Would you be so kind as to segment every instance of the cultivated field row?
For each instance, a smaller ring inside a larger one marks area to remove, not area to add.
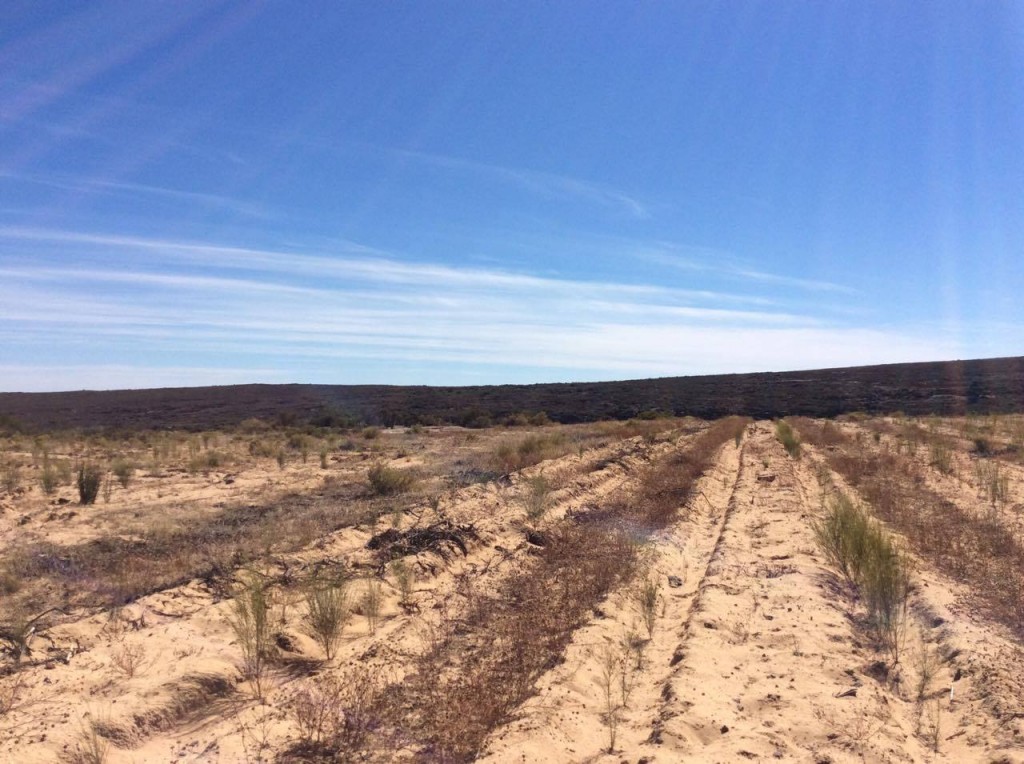
[[[974,440],[954,435],[958,422],[792,420],[791,425],[729,419],[713,423],[667,420],[639,435],[607,427],[601,435],[544,426],[531,435],[453,430],[373,435],[376,448],[329,452],[327,465],[291,463],[296,481],[270,487],[239,459],[232,484],[215,471],[201,488],[212,493],[248,480],[255,490],[186,506],[173,532],[138,523],[119,535],[118,519],[80,520],[88,540],[46,536],[46,503],[21,502],[29,521],[9,527],[7,560],[46,559],[48,567],[17,562],[15,589],[3,601],[25,617],[54,606],[20,642],[5,621],[8,660],[0,686],[0,756],[25,761],[517,761],[842,761],[1024,760],[1024,678],[1021,645],[1020,466],[1001,445],[981,454]],[[997,461],[1007,489],[993,501],[979,477]],[[951,451],[938,465],[912,426]],[[117,570],[142,573],[112,589]],[[178,482],[201,478],[185,469]]]

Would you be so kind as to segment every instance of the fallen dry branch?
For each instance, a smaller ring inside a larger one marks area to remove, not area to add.
[[[446,519],[421,528],[413,528],[403,531],[393,528],[384,531],[372,537],[366,544],[367,549],[376,551],[379,562],[383,565],[390,561],[404,557],[427,553],[434,554],[445,562],[449,561],[456,550],[464,556],[468,554],[467,542],[480,540],[473,525],[457,525]]]

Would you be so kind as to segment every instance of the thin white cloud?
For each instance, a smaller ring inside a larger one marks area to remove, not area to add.
[[[99,364],[93,365],[71,364],[0,364],[0,380],[4,380],[4,389],[33,392],[75,390],[133,389],[213,385],[246,384],[258,380],[264,382],[290,382],[288,376],[275,369],[261,367],[243,368],[228,368],[209,366],[164,366]]]
[[[146,195],[214,208],[225,209],[253,218],[267,220],[273,217],[267,208],[258,204],[223,195],[177,189],[145,184],[90,177],[77,177],[61,175],[46,175],[0,171],[0,179],[54,188],[80,194],[115,193],[130,195]]]
[[[117,373],[117,368],[158,367],[153,358],[196,372],[187,384],[206,384],[226,378],[204,370],[226,366],[232,381],[274,381],[288,369],[321,368],[327,365],[340,371],[334,382],[346,382],[345,368],[400,363],[444,367],[522,368],[572,378],[623,377],[818,367],[956,357],[958,347],[922,332],[836,324],[796,311],[726,307],[729,295],[651,285],[620,285],[395,260],[358,245],[342,245],[336,257],[146,238],[0,228],[0,305],[0,342],[5,347],[9,374],[0,369],[0,389],[25,389],[26,368],[44,369],[39,353],[95,354],[105,371],[76,379],[112,379],[102,386],[128,386],[142,377]],[[258,368],[264,370],[245,380],[229,372]],[[55,384],[40,376],[30,389]]]
[[[336,252],[331,255],[298,253],[152,238],[0,226],[0,239],[54,242],[141,251],[165,256],[163,264],[169,266],[184,264],[214,266],[221,269],[257,271],[323,279],[355,279],[396,285],[452,289],[459,288],[557,291],[561,294],[580,291],[630,295],[634,298],[746,302],[764,304],[762,300],[707,290],[691,290],[643,284],[624,284],[548,278],[496,269],[462,268],[430,263],[398,261],[385,252],[351,242],[336,242]]]
[[[656,244],[633,250],[631,254],[639,259],[685,271],[713,273],[748,281],[794,288],[816,292],[828,292],[851,295],[859,294],[859,291],[846,285],[822,280],[808,279],[766,272],[735,263],[735,259],[729,252],[703,247],[680,247],[670,244]],[[680,250],[684,251],[682,255],[675,253]]]
[[[816,291],[832,292],[846,294],[858,294],[857,290],[847,286],[830,282],[786,276],[768,273],[739,267],[729,269],[734,273],[743,278],[755,281]]]
[[[634,218],[645,219],[650,217],[650,211],[647,205],[622,192],[604,185],[553,173],[520,168],[513,168],[449,156],[411,150],[393,149],[392,152],[402,157],[438,167],[485,176],[506,183],[510,183],[545,198],[578,201],[619,210]]]

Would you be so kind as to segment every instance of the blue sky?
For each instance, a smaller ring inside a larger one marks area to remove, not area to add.
[[[464,384],[614,379],[1011,355],[1024,351],[1024,4],[994,2],[306,2],[12,2],[0,11],[0,390],[48,390],[262,382]]]

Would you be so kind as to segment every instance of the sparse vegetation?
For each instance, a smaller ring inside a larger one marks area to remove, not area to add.
[[[528,519],[535,522],[541,520],[547,512],[550,503],[551,485],[547,477],[541,474],[527,479],[522,490],[521,499]]]
[[[263,699],[264,682],[266,670],[273,646],[270,613],[270,604],[266,589],[266,583],[262,576],[251,573],[240,581],[232,600],[229,621],[242,653],[242,674],[244,678],[251,681],[257,698]]]
[[[307,608],[306,623],[307,630],[323,650],[327,661],[332,660],[349,614],[348,594],[346,582],[342,580],[327,580],[315,579],[307,584],[305,599]]]
[[[416,481],[415,476],[410,471],[399,468],[392,467],[382,463],[376,463],[369,471],[367,476],[372,492],[379,496],[389,496],[404,493],[412,489]]]
[[[380,727],[381,677],[370,668],[362,667],[347,672],[343,677],[325,677],[299,691],[292,704],[292,715],[299,734],[299,744],[290,752],[301,759],[316,757],[331,760],[358,760],[346,757],[366,749],[372,734]]]
[[[919,465],[903,455],[858,449],[850,439],[843,437],[827,455],[828,464],[851,483],[871,506],[874,513],[902,534],[910,548],[948,575],[969,585],[976,602],[991,617],[1009,626],[1019,634],[1024,634],[1024,548],[1013,532],[997,516],[973,514],[927,486]],[[820,444],[821,425],[811,420],[800,419],[797,426],[806,440]]]
[[[127,488],[131,482],[136,470],[135,465],[128,461],[123,459],[116,459],[111,466],[111,471],[118,481],[122,488]]]
[[[561,434],[532,434],[515,440],[506,440],[500,443],[491,456],[491,466],[503,474],[515,472],[536,464],[547,459],[556,458],[572,451],[572,446]]]
[[[907,548],[932,563],[916,536],[929,522],[945,535],[967,516],[1011,533],[1021,484],[1007,444],[1013,420],[974,420],[970,438],[945,419],[923,428],[910,418],[788,424],[804,440],[802,461],[788,460],[773,440],[774,423],[647,419],[528,431],[507,428],[537,426],[516,415],[494,429],[412,428],[365,441],[360,430],[324,432],[298,424],[260,426],[257,432],[78,433],[11,440],[0,458],[21,463],[19,492],[0,496],[9,529],[26,525],[25,543],[8,547],[0,575],[0,722],[24,726],[25,748],[36,754],[43,733],[75,749],[74,719],[42,716],[73,671],[82,693],[118,691],[117,718],[95,726],[99,743],[170,759],[202,735],[218,742],[221,759],[290,763],[338,761],[469,761],[487,751],[501,759],[520,738],[561,718],[563,690],[588,694],[568,729],[574,759],[639,759],[638,740],[657,746],[672,714],[707,725],[699,693],[740,686],[745,679],[787,675],[833,640],[862,652],[868,637],[885,653],[846,663],[858,688],[871,675],[870,691],[830,705],[829,729],[842,730],[835,747],[866,759],[916,732],[908,745],[961,752],[962,705],[945,705],[954,671],[962,666],[938,625],[958,615],[922,609],[927,587],[911,594]],[[962,535],[945,550],[959,549],[959,579],[975,588],[973,569],[985,569],[989,588],[1008,592],[1021,560],[997,536]],[[82,513],[56,475],[59,463],[110,465],[103,487],[119,480],[117,461],[137,466],[127,493],[115,488],[111,504]],[[807,706],[806,699],[768,685],[713,734],[737,741],[754,724]],[[903,434],[911,428],[924,446],[944,436],[965,480],[939,477],[923,447],[912,455]],[[823,553],[845,583],[807,564],[807,517],[814,514],[819,487],[826,498],[814,529]],[[378,491],[369,475],[379,466],[414,478],[408,490]],[[1012,601],[995,591],[978,595],[979,614],[1008,613]],[[972,687],[990,687],[1014,714],[1016,701],[972,663]],[[888,692],[910,701],[885,706],[896,722],[886,723],[870,706]],[[737,655],[721,670],[704,659],[723,644]],[[214,452],[230,467],[215,476],[195,467]],[[544,458],[523,475],[497,466],[500,453],[506,466]],[[50,494],[39,489],[48,466],[57,479]],[[969,506],[959,517],[931,497]],[[255,439],[274,445],[264,457],[251,452]],[[983,457],[971,443],[987,437],[992,450]],[[849,622],[831,610],[842,593]],[[287,454],[287,470],[273,465],[279,449]],[[240,662],[238,673],[219,662],[224,655]],[[14,749],[0,741],[0,759]]]
[[[365,617],[370,633],[375,633],[380,619],[383,602],[383,595],[379,581],[373,577],[366,577],[364,587],[364,592],[358,603],[359,613]]]
[[[784,420],[778,420],[775,425],[777,438],[790,456],[795,459],[800,457],[800,440],[788,422]]]
[[[110,743],[100,734],[99,725],[93,720],[83,720],[78,735],[72,744],[63,754],[61,760],[67,764],[103,764],[107,761],[110,747]]]
[[[94,504],[99,493],[103,478],[103,472],[98,466],[91,464],[84,464],[79,467],[77,481],[77,485],[80,504],[85,505]]]
[[[649,638],[653,638],[658,612],[658,606],[661,598],[660,591],[660,584],[649,577],[645,577],[638,587],[635,596],[638,607]]]
[[[0,485],[7,494],[14,494],[21,485],[21,465],[15,461],[5,461],[0,469]]]

